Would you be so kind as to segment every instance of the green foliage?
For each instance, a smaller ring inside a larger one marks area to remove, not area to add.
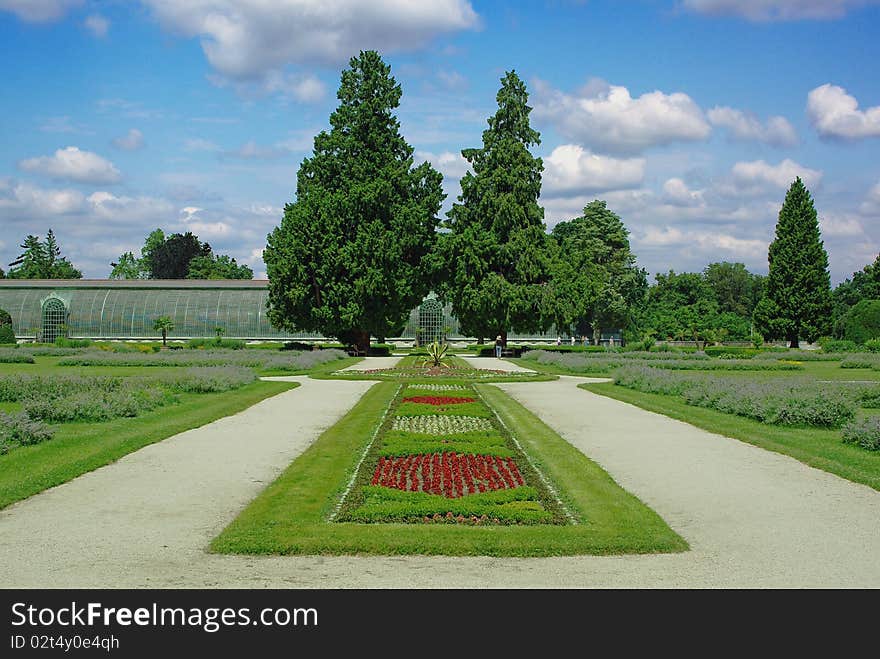
[[[711,357],[717,357],[726,355],[730,355],[745,358],[751,358],[755,356],[760,352],[756,349],[737,346],[711,346],[704,349],[705,354]]]
[[[246,264],[238,265],[235,259],[227,255],[216,255],[212,254],[198,255],[190,260],[186,277],[190,279],[225,280],[248,280],[253,278],[253,270]]]
[[[854,273],[851,279],[847,279],[838,285],[832,293],[833,303],[834,331],[836,338],[842,338],[843,334],[840,321],[847,313],[849,309],[863,300],[874,299],[880,299],[880,255],[878,255],[874,262],[865,266],[862,270]]]
[[[196,339],[191,339],[187,341],[186,347],[190,349],[212,349],[239,350],[246,348],[246,344],[244,340],[236,339],[216,339],[198,338]]]
[[[92,345],[92,341],[88,339],[73,339],[61,336],[54,341],[54,345],[59,348],[87,348]]]
[[[427,358],[422,362],[424,366],[435,367],[444,367],[448,365],[445,359],[449,348],[448,344],[442,344],[436,341],[435,341],[427,347]]]
[[[117,262],[111,262],[112,269],[109,278],[112,280],[128,280],[144,278],[146,274],[144,271],[142,262],[134,256],[132,252],[126,252],[120,256]]]
[[[839,340],[827,338],[820,339],[820,345],[824,353],[839,353],[854,352],[858,350],[858,348],[855,342],[850,340]]]
[[[156,318],[153,325],[154,330],[161,333],[162,337],[163,346],[167,345],[167,334],[174,329],[174,323],[170,316],[161,316]]]
[[[864,299],[852,306],[839,320],[840,332],[844,339],[859,344],[863,344],[868,340],[880,338],[880,299]]]
[[[769,272],[765,294],[755,309],[754,320],[759,330],[765,337],[786,339],[794,349],[798,346],[799,337],[811,342],[830,332],[832,306],[828,258],[821,239],[818,218],[811,195],[799,177],[791,185],[779,214],[774,240],[769,249]]]
[[[870,339],[864,342],[864,348],[872,353],[876,353],[880,352],[880,339]]]
[[[367,351],[370,335],[384,338],[403,325],[411,310],[430,290],[431,268],[429,257],[436,241],[437,215],[444,197],[441,186],[442,176],[426,162],[413,168],[413,149],[400,134],[395,112],[403,92],[376,51],[366,51],[350,60],[350,68],[343,72],[338,93],[339,105],[330,117],[330,130],[315,136],[313,155],[303,160],[297,175],[296,202],[286,204],[282,224],[269,234],[264,254],[269,280],[269,317],[275,328],[317,331]]]
[[[0,309],[0,326],[12,325],[12,319],[10,314],[4,309]]]
[[[709,288],[713,294],[720,313],[730,313],[740,317],[747,318],[751,317],[755,307],[763,295],[765,277],[748,272],[744,264],[737,262],[717,262],[708,265],[704,270],[703,275]]]
[[[849,444],[855,444],[869,451],[880,451],[880,417],[876,416],[873,416],[851,422],[842,429],[842,442]]]
[[[61,256],[61,249],[53,232],[50,228],[44,242],[34,235],[28,235],[20,246],[24,250],[17,259],[10,263],[11,269],[7,274],[7,278],[14,279],[82,279],[82,273],[73,266],[67,258]]]
[[[473,169],[461,179],[461,192],[444,225],[450,231],[441,237],[438,291],[442,298],[450,302],[463,332],[478,337],[506,336],[509,329],[523,332],[536,331],[545,324],[546,284],[550,277],[550,250],[543,220],[544,212],[538,201],[541,189],[542,160],[532,156],[528,148],[540,144],[540,136],[529,124],[528,96],[524,82],[512,70],[504,76],[497,97],[498,110],[488,121],[488,129],[482,133],[482,147],[462,150],[462,155]]]
[[[0,325],[0,345],[7,344],[16,344],[16,338],[13,329],[11,325]]]
[[[594,343],[598,343],[602,329],[628,328],[633,324],[636,310],[643,304],[648,288],[646,271],[635,265],[636,258],[631,250],[627,230],[620,218],[606,206],[606,201],[595,200],[584,207],[582,216],[556,225],[551,234],[554,240],[553,276],[549,288],[546,312],[558,328],[570,328],[579,336],[592,334]]]
[[[210,259],[212,255],[210,245],[203,243],[189,231],[184,234],[175,233],[166,238],[164,242],[152,249],[148,265],[151,278],[156,279],[185,279],[188,275],[191,261],[198,257],[202,257]]]

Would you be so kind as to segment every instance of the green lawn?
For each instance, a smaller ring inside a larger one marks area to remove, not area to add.
[[[399,385],[396,381],[377,383],[348,414],[328,430],[255,500],[212,542],[211,550],[221,553],[267,554],[386,554],[529,556],[671,552],[687,550],[687,543],[670,529],[659,516],[617,485],[602,469],[553,432],[536,417],[495,387],[480,385],[480,393],[514,432],[532,461],[548,478],[579,523],[568,525],[476,526],[444,524],[357,523],[329,521],[375,432],[383,413],[392,401]]]
[[[688,405],[676,397],[659,394],[643,393],[609,383],[579,384],[583,389],[629,403],[650,411],[657,412],[712,432],[747,442],[756,446],[790,456],[808,465],[837,475],[880,491],[880,452],[871,452],[856,446],[842,443],[840,430],[776,426],[762,423],[750,419],[705,408]],[[818,364],[809,364],[811,374],[822,373],[827,369],[813,369]],[[735,377],[742,377],[743,373],[737,373]]]

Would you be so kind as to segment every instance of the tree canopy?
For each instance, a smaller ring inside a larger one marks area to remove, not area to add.
[[[235,259],[227,255],[216,255],[209,244],[202,242],[190,232],[183,234],[177,233],[166,236],[162,230],[157,228],[148,235],[142,248],[140,258],[135,257],[132,252],[125,252],[112,266],[111,279],[253,279],[253,270],[248,265],[238,265]]]
[[[755,309],[754,320],[761,334],[768,338],[783,338],[789,342],[791,347],[798,347],[800,337],[810,342],[830,333],[832,304],[828,258],[821,239],[817,213],[810,193],[799,177],[790,186],[779,214],[774,240],[770,246],[768,255],[769,269],[765,294]]]
[[[832,296],[834,327],[834,334],[842,339],[844,334],[843,319],[854,306],[863,300],[880,299],[880,255],[878,255],[874,262],[865,266],[862,270],[854,273],[852,277],[845,280],[834,289]]]
[[[41,241],[36,235],[28,235],[20,246],[24,251],[11,263],[7,278],[14,279],[82,279],[82,273],[73,266],[69,260],[61,255],[61,250],[53,231],[49,228],[45,241]]]
[[[440,296],[449,301],[463,331],[478,337],[501,335],[505,341],[508,330],[535,331],[547,325],[546,288],[550,275],[550,253],[542,208],[539,203],[543,162],[530,153],[529,148],[540,144],[540,134],[530,126],[526,84],[511,70],[502,79],[496,98],[498,107],[482,136],[483,147],[462,150],[462,155],[473,169],[461,179],[461,192],[444,225],[449,231],[441,240],[440,260],[445,278],[438,285]]]
[[[550,287],[551,293],[550,311],[552,319],[558,328],[571,328],[578,336],[592,333],[594,342],[598,342],[601,328],[617,329],[631,327],[637,309],[643,304],[647,289],[647,273],[636,265],[636,259],[631,250],[628,231],[618,215],[609,209],[604,201],[596,200],[586,205],[582,216],[556,224],[551,234],[556,244],[553,261],[553,276]]]
[[[444,198],[441,175],[427,163],[413,166],[413,149],[401,136],[399,122],[394,113],[403,94],[389,67],[375,51],[362,51],[342,74],[337,96],[340,103],[330,117],[330,130],[316,135],[312,156],[303,160],[297,175],[296,201],[286,204],[282,223],[268,235],[264,257],[269,278],[269,318],[277,328],[316,331],[366,349],[371,334],[381,339],[400,330],[410,312],[429,291],[432,277],[431,254],[436,242],[437,214]]]

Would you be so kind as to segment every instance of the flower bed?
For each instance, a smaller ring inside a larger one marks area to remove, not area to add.
[[[499,426],[485,403],[476,396],[417,395],[417,386],[405,386],[399,391],[389,410],[389,420],[382,426],[336,516],[336,521],[427,523],[439,522],[478,525],[482,523],[512,524],[567,523],[565,513],[504,428]],[[476,393],[472,387],[463,387],[458,391]],[[457,409],[467,413],[453,413]]]
[[[476,401],[476,399],[471,397],[432,396],[411,396],[403,399],[403,402],[407,402],[440,406],[452,405],[456,404],[471,403]]]

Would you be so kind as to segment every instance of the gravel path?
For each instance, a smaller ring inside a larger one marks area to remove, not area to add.
[[[474,368],[482,369],[501,370],[512,372],[526,372],[533,373],[534,370],[523,367],[516,363],[503,359],[499,359],[492,357],[461,356],[461,358]]]
[[[402,356],[392,356],[388,357],[365,357],[362,361],[340,370],[343,371],[361,371],[377,369],[393,368],[402,358]]]
[[[418,557],[256,557],[208,555],[203,551],[213,537],[269,482],[324,429],[347,411],[372,383],[299,379],[304,386],[267,400],[243,412],[145,448],[103,468],[0,511],[0,587],[188,587],[294,588],[698,587],[880,587],[880,493],[807,467],[797,461],[575,388],[584,379],[564,378],[553,382],[499,384],[607,470],[625,487],[659,512],[692,545],[692,551],[675,555],[522,559]]]

